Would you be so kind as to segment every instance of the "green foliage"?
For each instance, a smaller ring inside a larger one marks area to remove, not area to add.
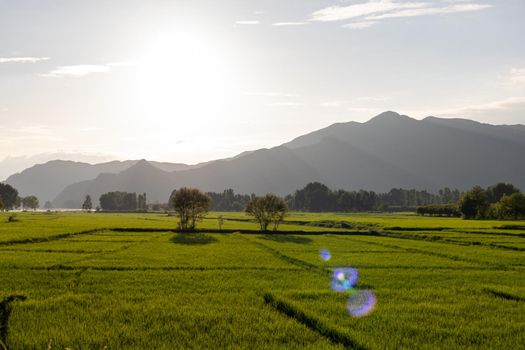
[[[0,183],[0,197],[2,198],[3,204],[3,210],[11,210],[15,207],[17,206],[18,191],[14,188],[8,184]]]
[[[210,206],[210,197],[199,190],[194,188],[187,188],[185,187],[178,190],[174,190],[171,195],[169,201],[171,209],[172,208],[176,211],[179,217],[179,227],[182,231],[193,230],[196,228],[196,222],[202,220],[206,215]]]
[[[513,184],[507,183],[498,183],[488,187],[486,191],[487,195],[487,199],[489,203],[496,203],[501,200],[504,195],[509,196],[520,191]]]
[[[254,217],[259,224],[261,231],[267,231],[270,224],[272,223],[274,231],[277,230],[279,225],[283,220],[288,210],[287,206],[283,199],[273,194],[266,194],[264,197],[258,197],[254,196],[248,203],[245,210],[247,214]]]
[[[463,194],[461,198],[458,206],[459,210],[462,214],[463,218],[468,219],[480,219],[485,217],[489,206],[487,199],[486,191],[479,186],[476,186],[469,191]]]
[[[525,217],[525,195],[519,192],[516,192],[510,195],[505,195],[496,203],[491,205],[488,216],[493,218],[500,219],[517,219]]]
[[[29,209],[36,210],[39,206],[39,201],[37,197],[35,196],[27,196],[23,198],[22,199],[22,204],[24,208],[25,209]]]
[[[137,197],[136,193],[132,193],[122,192],[117,191],[115,192],[109,192],[102,195],[99,200],[102,210],[113,211],[135,211],[137,208]]]
[[[455,217],[461,215],[456,204],[444,204],[442,205],[431,205],[418,207],[416,211],[418,215],[441,216]]]
[[[82,209],[87,211],[91,210],[93,206],[92,203],[91,197],[88,195],[86,195],[85,199],[82,205]]]

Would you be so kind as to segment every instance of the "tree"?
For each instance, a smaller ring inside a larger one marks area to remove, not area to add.
[[[496,203],[505,195],[509,196],[520,191],[520,190],[513,185],[509,183],[501,183],[501,182],[494,185],[488,187],[486,191],[487,193],[487,199],[489,203]]]
[[[39,201],[37,197],[35,196],[27,196],[22,199],[22,202],[24,209],[28,208],[34,210],[36,210],[39,206]]]
[[[0,197],[0,211],[3,210],[4,206],[4,205],[1,195]]]
[[[138,195],[138,210],[141,211],[147,211],[147,202],[146,193],[144,193]]]
[[[496,215],[498,218],[505,219],[509,218],[518,220],[517,219],[525,217],[525,195],[518,192],[516,192],[510,195],[504,195],[501,199],[496,205]]]
[[[486,191],[479,186],[476,186],[469,191],[463,194],[461,198],[458,206],[459,210],[462,214],[463,218],[468,219],[477,219],[484,218],[488,209],[489,205],[487,200],[487,196]]]
[[[49,210],[53,208],[53,206],[51,202],[50,201],[46,201],[43,207],[44,209]]]
[[[253,216],[260,226],[261,231],[267,231],[270,223],[273,223],[274,232],[283,220],[288,210],[288,207],[283,199],[273,194],[268,194],[263,197],[258,197],[254,196],[247,205],[245,211],[248,215]]]
[[[103,210],[116,211],[135,211],[137,208],[137,197],[136,193],[132,193],[122,192],[117,191],[115,192],[109,192],[102,195],[99,200],[101,206]]]
[[[178,190],[174,190],[171,195],[169,201],[170,207],[174,209],[179,216],[179,228],[183,231],[195,230],[196,226],[196,222],[204,218],[208,211],[210,206],[210,197],[199,190],[194,188],[187,188],[185,187]]]
[[[92,210],[92,201],[90,195],[86,195],[85,199],[82,205],[82,209],[85,210],[89,211]]]
[[[3,210],[10,210],[16,207],[17,199],[18,195],[18,191],[14,188],[8,184],[6,184],[0,183],[0,197],[2,197],[3,205]]]

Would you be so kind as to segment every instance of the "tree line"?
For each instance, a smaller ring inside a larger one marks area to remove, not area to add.
[[[20,208],[27,209],[35,210],[39,208],[39,201],[37,197],[32,195],[24,197],[19,196],[18,190],[17,190],[8,184],[0,183],[0,211],[7,211]]]

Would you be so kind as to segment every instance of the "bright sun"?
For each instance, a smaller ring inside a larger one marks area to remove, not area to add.
[[[177,127],[181,131],[191,131],[184,128],[193,128],[203,123],[211,123],[215,120],[219,120],[227,114],[228,107],[232,101],[234,88],[235,75],[234,68],[224,49],[214,42],[210,36],[195,31],[181,30],[172,30],[159,33],[144,50],[137,67],[134,85],[134,98],[142,118],[152,118],[169,126]]]

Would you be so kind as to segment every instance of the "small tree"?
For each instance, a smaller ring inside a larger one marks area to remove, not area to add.
[[[51,202],[50,201],[46,201],[43,207],[44,209],[49,210],[53,209],[53,206]]]
[[[181,189],[173,191],[170,197],[169,204],[175,210],[179,216],[179,228],[183,231],[194,230],[196,227],[196,222],[203,219],[208,212],[211,202],[210,197],[199,190],[194,188],[181,188]]]
[[[260,226],[261,231],[267,231],[270,224],[273,223],[273,230],[276,231],[279,225],[283,220],[288,210],[287,206],[283,199],[273,194],[268,194],[263,197],[258,197],[254,196],[247,205],[245,211],[248,215],[253,216]]]
[[[489,205],[487,199],[487,195],[485,191],[480,186],[476,186],[469,191],[463,194],[461,198],[458,206],[460,211],[465,219],[479,219],[485,217]]]
[[[24,209],[28,208],[34,210],[36,210],[39,206],[39,201],[37,197],[35,196],[27,196],[22,199],[22,203],[24,207]]]
[[[92,201],[90,195],[86,195],[84,202],[82,205],[82,209],[88,211],[92,210]]]
[[[510,195],[504,195],[501,199],[497,204],[497,216],[503,219],[508,218],[517,220],[518,219],[525,216],[525,195],[521,193],[517,192]]]

